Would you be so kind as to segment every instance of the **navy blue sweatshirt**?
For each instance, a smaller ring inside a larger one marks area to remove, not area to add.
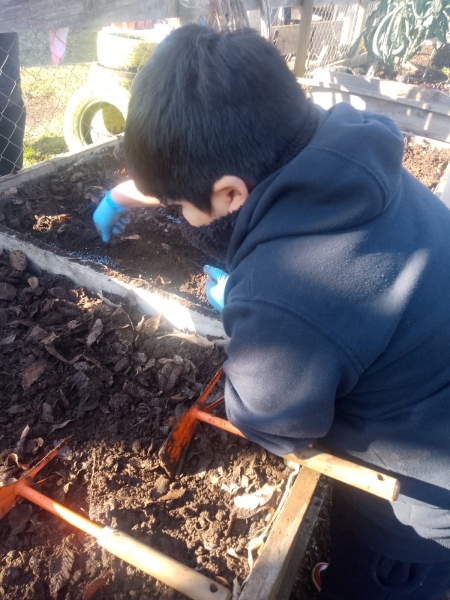
[[[450,210],[402,167],[403,137],[394,123],[385,116],[361,112],[344,103],[321,113],[319,128],[310,143],[296,158],[254,188],[240,212],[228,251],[227,264],[230,276],[226,289],[226,304],[222,314],[225,331],[230,338],[225,369],[227,377],[225,398],[228,418],[253,441],[279,455],[293,452],[316,440],[333,453],[399,476],[403,490],[397,502],[390,503],[344,485],[342,489],[354,507],[355,522],[362,531],[376,523],[380,533],[370,534],[373,549],[399,560],[425,561],[450,560]]]

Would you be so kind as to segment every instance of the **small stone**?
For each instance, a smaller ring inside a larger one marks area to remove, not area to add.
[[[27,265],[27,258],[25,254],[19,250],[15,250],[10,253],[10,263],[13,268],[18,271],[22,271],[26,269]]]
[[[0,282],[0,300],[12,300],[16,295],[16,288],[10,284],[9,284],[5,282]]]

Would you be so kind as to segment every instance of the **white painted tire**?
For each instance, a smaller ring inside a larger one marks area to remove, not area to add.
[[[88,74],[88,78],[87,82],[90,86],[100,88],[109,87],[112,85],[118,85],[127,89],[130,89],[133,81],[137,73],[131,70],[127,71],[108,68],[103,66],[98,63],[92,63],[89,67]]]
[[[97,54],[100,65],[113,69],[122,70],[132,70],[136,71],[141,68],[153,53],[159,43],[154,41],[155,36],[152,30],[132,31],[128,31],[117,29],[105,28],[97,35]]]
[[[126,89],[118,85],[101,88],[87,84],[76,91],[69,100],[64,115],[64,139],[70,151],[75,151],[97,142],[106,141],[124,130],[125,123],[127,115],[130,92]]]

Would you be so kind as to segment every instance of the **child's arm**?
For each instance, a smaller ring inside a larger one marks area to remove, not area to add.
[[[136,187],[133,180],[128,180],[121,183],[111,190],[110,191],[110,196],[115,203],[126,208],[145,207],[157,207],[161,205],[157,198],[146,196],[140,192]]]
[[[161,203],[155,198],[146,196],[139,192],[132,180],[127,180],[107,192],[95,211],[93,217],[94,223],[104,242],[109,242],[112,236],[123,233],[130,220],[126,214],[130,208],[141,207],[157,207]]]

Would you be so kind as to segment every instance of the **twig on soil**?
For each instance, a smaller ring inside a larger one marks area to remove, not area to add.
[[[93,464],[92,469],[91,478],[89,486],[88,495],[89,506],[90,506],[92,502],[92,498],[93,492],[92,494],[93,482],[95,473],[96,461],[96,452],[94,448],[93,453]]]
[[[151,417],[149,416],[147,417],[146,417],[138,421],[132,426],[129,428],[132,429],[136,427],[140,424],[146,421]]]
[[[104,297],[102,291],[100,290],[97,294],[98,297],[110,308],[120,308],[121,305],[113,303],[111,301]]]

